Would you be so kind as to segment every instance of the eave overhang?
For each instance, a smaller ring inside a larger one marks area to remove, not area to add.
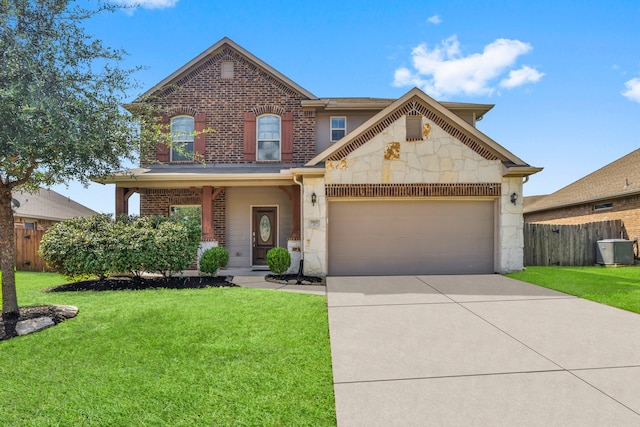
[[[527,177],[543,170],[543,168],[539,167],[535,167],[527,165],[507,165],[509,166],[503,164],[503,177]]]
[[[116,187],[137,188],[184,188],[205,186],[267,186],[290,185],[293,181],[293,175],[290,169],[283,170],[278,173],[209,173],[205,174],[199,173],[149,173],[149,169],[140,168],[134,171],[124,172],[120,174],[100,179],[94,181],[103,184],[116,184]]]

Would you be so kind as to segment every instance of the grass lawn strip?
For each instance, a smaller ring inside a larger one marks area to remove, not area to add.
[[[76,318],[35,334],[0,342],[0,349],[6,362],[0,368],[2,378],[0,422],[2,426],[50,426],[59,425],[140,426],[281,425],[312,426],[335,425],[335,413],[325,297],[242,288],[51,293],[45,294],[39,290],[65,282],[60,275],[19,272],[17,276],[20,305],[65,304],[79,306],[80,312]]]
[[[525,271],[508,274],[509,277],[538,285],[590,300],[637,313],[640,313],[640,267],[607,267],[595,266],[593,267],[527,267]]]

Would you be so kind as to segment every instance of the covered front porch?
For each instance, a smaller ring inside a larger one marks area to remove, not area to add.
[[[140,214],[169,216],[181,209],[188,208],[192,215],[195,207],[201,219],[202,231],[202,250],[216,246],[225,246],[230,253],[229,268],[248,268],[266,265],[266,254],[272,247],[283,247],[288,249],[292,256],[292,271],[297,271],[301,253],[301,187],[291,173],[278,167],[277,171],[248,173],[241,172],[238,167],[216,168],[198,165],[196,169],[190,164],[187,173],[160,166],[136,170],[133,174],[114,177],[111,182],[116,184],[116,216],[129,214],[129,198],[136,193],[140,195]]]

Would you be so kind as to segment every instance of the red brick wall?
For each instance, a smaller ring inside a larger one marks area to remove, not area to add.
[[[525,213],[524,218],[525,222],[532,223],[573,224],[580,224],[584,223],[618,219],[622,220],[627,233],[626,237],[632,240],[640,236],[640,194],[622,199],[617,199],[606,201],[614,204],[611,209],[607,209],[595,211],[593,208],[593,203],[580,205],[559,209],[541,212]]]
[[[201,196],[190,189],[140,189],[140,211],[141,215],[153,215],[168,216],[170,211],[170,207],[174,205],[201,205]],[[226,193],[224,189],[217,197],[213,203],[214,215],[214,235],[220,246],[224,246],[226,238],[225,232],[226,204]]]
[[[178,114],[189,114],[202,113],[206,114],[206,126],[215,131],[205,135],[205,162],[210,163],[246,163],[243,157],[243,147],[244,113],[249,112],[274,110],[294,113],[294,141],[293,162],[298,163],[305,163],[315,155],[315,115],[305,115],[302,110],[300,101],[305,98],[246,60],[232,49],[226,48],[215,55],[207,59],[158,97],[163,108]],[[221,65],[222,61],[234,61],[234,78],[224,80],[221,75]]]

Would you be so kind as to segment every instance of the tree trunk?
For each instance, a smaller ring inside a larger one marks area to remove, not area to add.
[[[10,189],[4,187],[0,189],[0,267],[2,274],[2,314],[3,318],[8,319],[18,317],[19,313],[15,281],[15,252],[14,229],[14,219],[12,207],[12,195]]]

